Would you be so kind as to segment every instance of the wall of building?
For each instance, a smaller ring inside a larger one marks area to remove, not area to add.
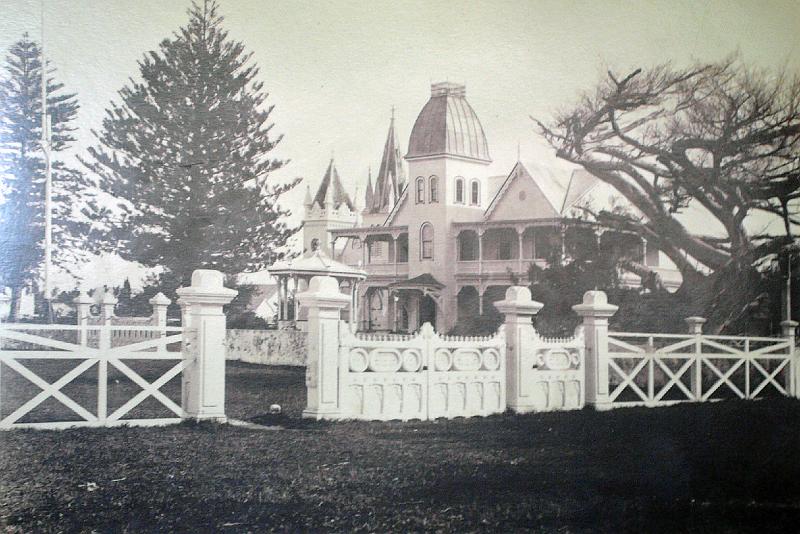
[[[307,357],[307,333],[303,331],[289,330],[252,330],[228,329],[227,334],[227,359],[266,365],[305,366]]]

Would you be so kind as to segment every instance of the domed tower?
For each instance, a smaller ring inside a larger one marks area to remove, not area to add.
[[[303,224],[303,239],[304,253],[317,249],[321,250],[330,257],[334,259],[335,255],[330,248],[330,230],[353,227],[360,224],[360,214],[358,208],[353,202],[343,187],[332,158],[313,200],[308,186],[304,203],[305,213]]]
[[[481,220],[488,201],[486,187],[487,166],[491,163],[487,142],[483,128],[475,112],[466,99],[465,86],[446,82],[432,85],[430,98],[417,117],[410,136],[408,152],[405,158],[408,164],[408,184],[404,209],[395,224],[407,225],[409,234],[409,278],[416,278],[431,275],[440,287],[431,287],[427,289],[439,294],[436,306],[437,327],[447,329],[455,322],[456,294],[457,286],[453,264],[457,255],[457,239],[451,233],[451,224],[456,221]]]
[[[486,167],[491,161],[483,128],[475,112],[466,99],[465,85],[444,82],[431,85],[431,96],[417,118],[411,133],[408,152],[405,158],[408,163],[408,173],[414,201],[420,204],[431,203],[448,206],[486,207],[484,182]],[[430,182],[433,177],[437,178],[434,189]],[[422,182],[425,187],[423,192],[420,186]]]

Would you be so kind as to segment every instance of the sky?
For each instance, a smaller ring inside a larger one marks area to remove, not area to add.
[[[275,181],[303,177],[305,182],[282,201],[300,216],[306,182],[315,190],[333,154],[346,188],[364,187],[368,167],[378,168],[393,105],[401,150],[405,151],[413,122],[430,95],[430,84],[444,80],[466,84],[467,98],[482,122],[489,144],[492,174],[506,174],[516,160],[518,144],[523,156],[551,166],[560,165],[536,133],[531,117],[547,120],[558,110],[571,105],[611,70],[621,73],[669,61],[678,66],[721,59],[737,51],[747,64],[800,72],[800,1],[639,1],[353,2],[275,2],[263,0],[220,0],[220,10],[231,37],[243,42],[254,58],[274,109],[275,131],[285,135],[274,156],[292,160],[274,176]],[[137,61],[187,21],[187,0],[0,0],[0,49],[5,50],[25,32],[40,40],[43,5],[46,54],[68,90],[77,92],[81,105],[75,154],[94,143],[91,130],[99,128],[105,110],[129,78],[138,76]]]

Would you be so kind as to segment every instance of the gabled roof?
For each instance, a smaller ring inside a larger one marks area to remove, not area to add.
[[[560,173],[532,162],[524,162],[518,161],[491,201],[484,214],[485,219],[489,218],[513,182],[519,179],[528,179],[532,180],[541,193],[543,198],[557,214],[563,215],[571,208],[577,205],[586,194],[600,183],[598,179],[583,169],[573,170],[568,179],[566,173]]]
[[[406,280],[399,281],[389,284],[389,287],[396,289],[431,289],[438,290],[443,288],[446,286],[438,281],[429,273],[425,273],[416,277]]]
[[[333,159],[331,159],[327,170],[312,203],[324,207],[336,209],[344,203],[351,211],[355,209],[352,201],[342,185],[337,171]],[[333,206],[326,206],[326,198],[328,195],[328,189],[332,183],[333,193],[332,198]]]

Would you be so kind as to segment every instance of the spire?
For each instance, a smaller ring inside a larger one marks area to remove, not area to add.
[[[305,196],[304,201],[304,205],[306,208],[310,208],[312,206],[313,202],[310,189],[310,185],[307,184]]]
[[[371,177],[371,165],[368,169],[368,179],[365,192],[365,206],[367,209],[371,209],[373,202],[373,189]]]
[[[353,203],[349,196],[344,189],[335,166],[334,160],[331,159],[326,172],[314,198],[313,203],[325,208],[333,209],[337,208],[344,203],[351,211],[354,210]]]
[[[372,202],[368,207],[372,213],[387,212],[393,207],[394,202],[399,196],[404,179],[404,173],[402,165],[402,158],[396,138],[395,129],[395,110],[393,106],[389,128],[378,175],[374,186]]]

